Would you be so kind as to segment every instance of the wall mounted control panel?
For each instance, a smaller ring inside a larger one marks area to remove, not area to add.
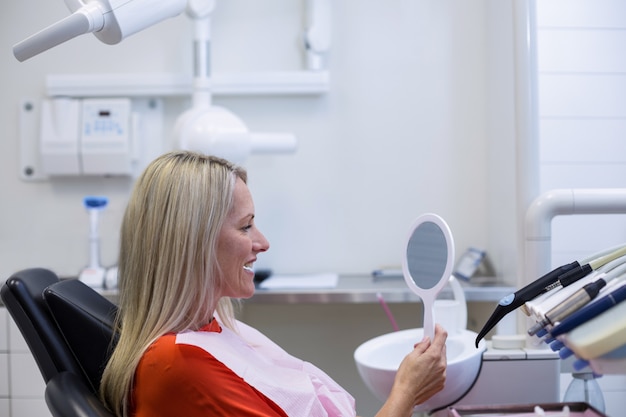
[[[142,170],[144,165],[163,151],[163,104],[159,99],[114,97],[98,98],[76,98],[60,97],[38,101],[26,100],[22,102],[20,117],[20,175],[23,180],[45,180],[55,177],[82,176],[135,176]]]
[[[82,99],[80,143],[80,151],[83,174],[91,174],[130,175],[132,167],[133,149],[131,142],[131,99]]]

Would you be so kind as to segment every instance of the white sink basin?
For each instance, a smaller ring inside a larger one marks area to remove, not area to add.
[[[389,394],[399,365],[402,360],[423,337],[423,328],[416,328],[386,334],[372,339],[359,346],[355,351],[354,356],[360,376],[368,387],[380,400],[385,401]],[[450,405],[462,398],[471,387],[478,376],[481,366],[482,354],[486,349],[486,342],[482,339],[477,349],[474,344],[477,334],[471,331],[464,330],[448,336],[446,344],[447,362],[446,380],[444,389],[416,408],[417,411],[429,411]]]

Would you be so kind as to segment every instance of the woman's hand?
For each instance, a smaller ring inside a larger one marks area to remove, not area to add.
[[[446,375],[446,346],[447,332],[440,326],[436,324],[434,337],[432,341],[427,337],[415,345],[413,350],[404,358],[400,365],[389,397],[376,417],[391,416],[408,416],[412,414],[413,407],[424,402],[435,394],[443,389]]]

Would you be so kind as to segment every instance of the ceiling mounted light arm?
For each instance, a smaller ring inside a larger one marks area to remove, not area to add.
[[[194,43],[193,48],[194,58],[193,103],[193,107],[210,106],[212,102],[211,95],[211,14],[215,8],[216,0],[189,0],[187,4],[186,13],[192,20],[194,25]]]
[[[85,3],[81,0],[64,0],[66,6],[72,13],[83,7]]]
[[[330,0],[307,0],[306,5],[306,14],[307,26],[304,37],[304,43],[306,55],[306,64],[308,69],[313,70],[323,70],[326,64],[325,60],[331,44],[331,9]]]
[[[26,60],[56,46],[81,35],[101,30],[104,26],[104,14],[97,3],[90,3],[63,19],[53,24],[13,46],[13,50],[14,56],[21,62]]]
[[[55,23],[15,45],[13,49],[14,55],[19,61],[24,61],[71,39],[87,33],[92,33],[105,44],[117,44],[126,37],[131,35],[166,19],[180,14],[185,8],[188,0],[161,0],[157,2],[150,0],[94,0],[87,2],[80,0],[65,0],[65,4],[73,14]]]
[[[251,153],[290,153],[296,150],[296,139],[291,133],[251,133],[243,121],[236,115],[227,109],[212,104],[211,85],[211,15],[216,4],[216,0],[189,0],[186,11],[187,15],[192,19],[194,26],[194,72],[192,102],[192,107],[179,116],[174,127],[175,147],[215,155],[241,164]]]

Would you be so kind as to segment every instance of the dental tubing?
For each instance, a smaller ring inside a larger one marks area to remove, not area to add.
[[[579,291],[588,284],[597,281],[600,286],[599,291],[607,283],[626,272],[626,256],[622,256],[605,264],[594,273],[589,274],[578,281],[566,287],[555,288],[550,292],[543,295],[525,304],[525,310],[529,316],[534,317],[540,322],[545,319],[549,311],[558,307],[574,294]],[[597,292],[590,296],[589,301],[599,294]],[[587,288],[593,292],[593,286]]]
[[[594,372],[598,369],[606,370],[609,364],[622,361],[621,368],[626,369],[626,301],[626,245],[622,244],[593,254],[587,258],[558,267],[525,287],[503,298],[477,337],[476,343],[507,314],[518,307],[537,322],[528,329],[528,335],[539,337],[563,358],[573,355],[577,358],[576,364],[578,368],[591,367]]]
[[[517,291],[502,298],[498,303],[494,311],[476,337],[475,343],[477,348],[481,339],[503,318],[508,314],[520,307],[525,314],[531,315],[525,304],[539,296],[559,287],[564,287],[568,286],[589,274],[592,271],[622,256],[626,255],[626,245],[620,245],[617,250],[608,251],[604,251],[594,257],[588,262],[581,265],[578,261],[558,267]]]
[[[558,351],[561,359],[574,355],[577,359],[575,363],[578,370],[588,366],[597,373],[597,369],[607,370],[607,363],[613,364],[617,361],[626,362],[626,293],[626,245],[621,245],[593,256],[561,275],[551,286],[550,290],[525,303],[524,311],[536,320],[536,324],[528,329],[528,335],[542,337],[553,351]]]
[[[525,308],[529,316],[534,317],[539,321],[545,318],[546,313],[560,304],[569,297],[579,290],[585,285],[597,280],[603,279],[607,284],[606,291],[610,288],[612,283],[615,278],[626,273],[626,256],[623,256],[606,264],[595,273],[590,274],[566,288],[557,288],[533,300],[526,303]]]

